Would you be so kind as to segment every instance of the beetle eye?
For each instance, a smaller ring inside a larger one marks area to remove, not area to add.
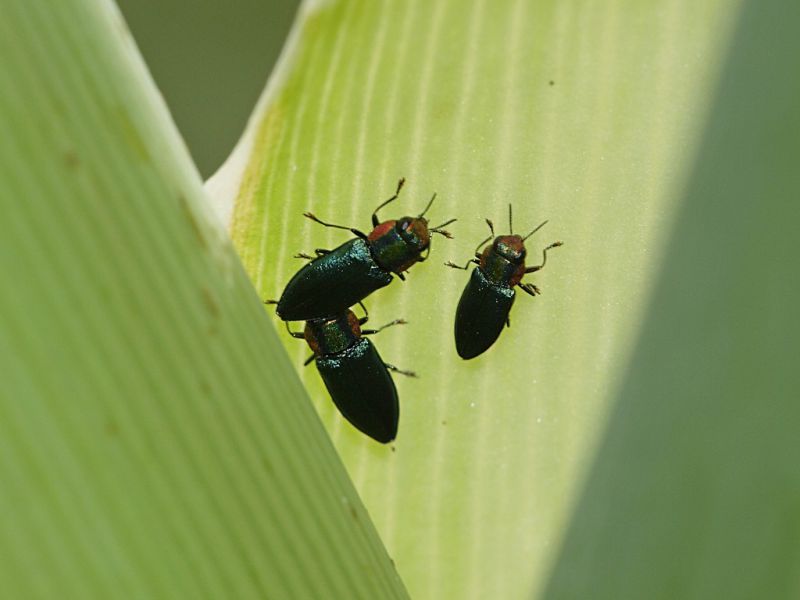
[[[419,241],[413,227],[412,220],[408,218],[404,218],[398,222],[399,233],[402,239],[408,243],[411,243],[415,244]]]

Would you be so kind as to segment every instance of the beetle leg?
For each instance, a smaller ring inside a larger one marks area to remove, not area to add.
[[[481,241],[476,247],[475,252],[476,257],[480,259],[480,251],[482,246],[486,243],[492,240],[493,235],[492,235]],[[487,220],[485,221],[491,225],[491,221]],[[492,234],[493,234],[493,228],[492,230]]]
[[[397,273],[397,275],[400,279],[401,281],[405,281],[405,275],[402,273]]]
[[[309,358],[304,361],[303,366],[307,366],[314,360],[315,356],[315,354],[312,354]]]
[[[411,377],[417,378],[419,376],[415,372],[402,370],[388,363],[384,363],[384,366],[388,369],[399,374],[405,375]]]
[[[444,263],[446,267],[447,266],[458,269],[464,270],[468,270],[469,266],[472,264],[479,264],[479,261],[475,259],[470,259],[463,267],[449,261]]]
[[[374,211],[371,218],[373,228],[379,226],[379,221],[377,216],[377,212],[382,208],[393,201],[396,200],[405,182],[405,178],[401,178],[398,182],[396,190],[393,196],[388,199],[379,205]]]
[[[331,250],[317,248],[314,250],[315,256],[312,256],[306,253],[301,252],[294,255],[294,258],[299,258],[303,259],[312,260],[331,253]]]
[[[354,228],[334,224],[325,222],[320,219],[310,212],[306,212],[302,214],[307,218],[324,226],[328,227],[341,229],[346,230],[351,232],[362,239],[367,240],[367,235],[360,231]]]
[[[303,333],[299,332],[294,332],[289,328],[289,324],[288,322],[284,322],[287,330],[290,335],[294,338],[302,339],[305,337]]]
[[[545,266],[547,257],[547,250],[563,245],[563,242],[558,241],[546,247],[543,251],[543,260],[542,264],[530,267],[525,270],[525,273],[532,273],[541,270]]]
[[[358,323],[359,321],[359,325],[363,325],[367,323],[369,319],[369,314],[367,309],[363,302],[359,301],[357,303],[365,313],[365,317],[359,318]]]
[[[521,283],[519,286],[521,289],[533,297],[534,296],[541,294],[541,293],[538,287],[532,284]]]
[[[263,301],[263,304],[268,305],[274,304],[278,304],[278,301],[273,299],[267,299]]]
[[[510,328],[510,317],[509,315],[506,319],[506,327]]]
[[[395,325],[404,324],[408,322],[401,318],[402,319],[396,319],[376,329],[371,329],[361,330],[361,335],[372,335],[377,333],[391,326]]]

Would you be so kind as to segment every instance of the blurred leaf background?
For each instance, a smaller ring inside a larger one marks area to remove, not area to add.
[[[118,4],[202,176],[206,179],[222,164],[239,138],[282,48],[299,4],[297,0],[205,0],[189,3],[182,0],[119,0]]]
[[[237,242],[260,295],[275,295],[295,267],[290,253],[341,240],[300,220],[304,208],[359,226],[400,175],[410,176],[404,200],[413,210],[435,188],[441,193],[436,215],[461,217],[454,243],[437,239],[432,262],[415,268],[405,288],[395,282],[371,311],[376,321],[406,316],[416,328],[386,333],[378,343],[385,358],[412,369],[423,363],[425,381],[399,383],[405,403],[400,439],[394,448],[377,448],[344,427],[312,371],[298,368],[306,348],[284,341],[413,598],[520,598],[530,593],[562,598],[725,597],[796,597],[798,560],[797,377],[795,363],[797,276],[790,263],[797,254],[798,143],[798,7],[783,2],[636,3],[319,3],[320,12],[303,25],[324,39],[312,51],[300,45],[300,68],[253,125],[266,143],[255,153],[248,183]],[[295,3],[202,2],[187,10],[183,2],[121,1],[133,33],[205,177],[224,160],[248,118],[287,32]],[[502,222],[507,200],[516,202],[519,225],[552,218],[542,240],[565,239],[540,279],[542,299],[519,298],[512,323],[488,363],[461,364],[450,356],[452,307],[466,278],[437,267],[438,259],[464,259],[483,234],[482,216]],[[398,64],[369,68],[370,51],[398,33],[407,41],[399,50],[403,87],[375,83]],[[469,101],[497,117],[469,122],[450,101],[461,84]],[[309,124],[303,111],[328,93],[338,120]],[[387,135],[367,112],[387,90],[394,95]],[[491,68],[505,55],[479,36],[524,49],[506,73]],[[259,250],[261,210],[277,236],[276,246]],[[346,63],[341,87],[329,78],[326,67]],[[295,176],[310,164],[317,165],[312,182]],[[466,75],[462,65],[477,59],[484,70]],[[334,156],[309,155],[320,142]],[[461,129],[447,128],[454,113]]]
[[[321,425],[225,232],[212,217],[203,184],[115,4],[109,0],[61,0],[56,3],[3,0],[0,4],[0,268],[0,456],[0,598],[123,598],[406,597],[403,586],[354,488]]]

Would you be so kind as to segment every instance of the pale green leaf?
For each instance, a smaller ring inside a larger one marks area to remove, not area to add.
[[[792,599],[800,597],[800,472],[798,468],[798,425],[800,421],[800,372],[798,365],[800,278],[798,271],[800,207],[800,44],[800,5],[771,0],[745,2],[710,118],[642,330],[605,439],[572,522],[569,535],[547,597],[607,599]]]
[[[556,555],[579,487],[630,359],[664,255],[664,246],[690,173],[739,8],[738,1],[649,3],[633,2],[476,1],[350,2],[306,2],[283,60],[230,163],[210,182],[246,267],[263,297],[277,297],[299,263],[292,254],[339,245],[349,234],[323,228],[302,218],[305,209],[336,223],[369,229],[369,215],[402,175],[409,179],[400,201],[382,212],[383,218],[419,213],[432,192],[440,194],[429,215],[435,223],[457,216],[454,242],[435,238],[430,262],[412,267],[406,282],[396,282],[369,298],[370,315],[377,324],[402,316],[411,324],[384,332],[375,341],[386,361],[422,374],[419,380],[397,379],[403,412],[397,443],[387,449],[358,434],[336,413],[314,368],[300,367],[309,349],[286,335],[283,339],[409,590],[414,598],[521,598],[540,590]],[[465,261],[488,232],[482,219],[489,217],[504,231],[508,202],[514,203],[516,230],[528,230],[546,218],[551,222],[529,242],[531,263],[537,262],[543,245],[560,238],[566,245],[552,253],[545,270],[531,278],[544,292],[536,300],[521,294],[511,314],[511,326],[487,355],[466,363],[455,356],[452,317],[467,274],[442,267],[444,260]]]
[[[0,233],[0,499],[0,597],[6,598],[364,598],[405,597],[405,592],[333,448],[329,442],[226,235],[209,217],[202,185],[114,5],[102,0],[1,0],[0,5]]]

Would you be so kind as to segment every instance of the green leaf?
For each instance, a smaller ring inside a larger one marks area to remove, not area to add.
[[[4,0],[0,5],[0,266],[5,281],[0,291],[0,514],[0,594],[5,598],[364,598],[407,597],[383,547],[319,422],[225,234],[210,216],[201,182],[118,14],[110,2],[75,0],[43,3],[24,0]]]
[[[611,422],[575,514],[547,596],[554,598],[632,599],[715,598],[797,598],[800,594],[800,471],[797,466],[800,372],[797,368],[800,284],[796,261],[800,253],[800,173],[797,162],[800,151],[800,35],[800,6],[774,1],[745,3],[702,144],[688,184],[633,359],[612,413]]]
[[[413,597],[422,598],[519,598],[541,590],[556,556],[577,494],[632,356],[664,260],[669,230],[680,207],[739,8],[737,1],[593,4],[571,1],[306,2],[279,68],[231,161],[210,182],[246,267],[263,297],[277,297],[299,264],[291,255],[341,244],[349,235],[311,223],[300,216],[305,209],[336,223],[368,229],[371,210],[392,193],[399,176],[409,180],[399,203],[382,211],[383,218],[418,213],[435,190],[440,194],[430,213],[435,223],[456,216],[454,242],[435,238],[430,262],[412,268],[406,282],[397,282],[369,297],[370,318],[379,323],[404,316],[411,324],[384,332],[375,341],[386,361],[421,373],[421,380],[397,380],[402,404],[399,438],[392,448],[382,448],[352,430],[335,411],[316,372],[300,367],[309,349],[284,335],[283,340]],[[504,232],[509,201],[513,203],[515,228],[526,231],[547,218],[550,224],[528,242],[532,265],[545,245],[559,238],[566,244],[551,253],[546,269],[530,278],[544,293],[534,300],[522,294],[511,313],[511,324],[488,354],[467,363],[457,358],[452,343],[453,314],[467,274],[442,267],[444,260],[465,261],[488,232],[482,219],[489,217]]]

